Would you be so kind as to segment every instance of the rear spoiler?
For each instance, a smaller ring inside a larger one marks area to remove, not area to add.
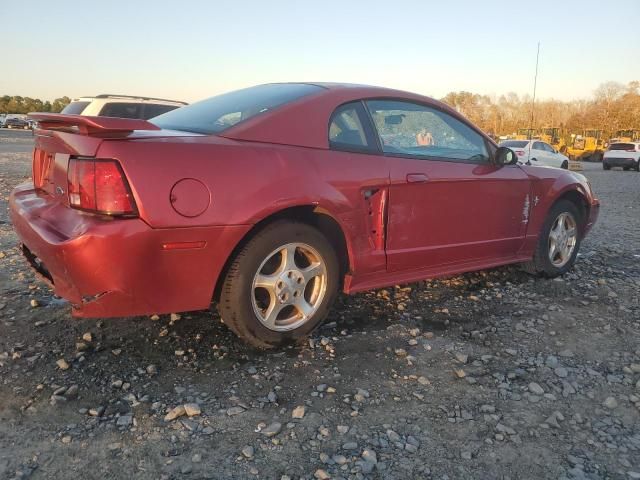
[[[38,122],[38,129],[61,131],[89,136],[106,136],[127,134],[135,130],[161,130],[159,127],[145,120],[108,117],[88,116],[61,114],[55,113],[29,113],[28,117]]]

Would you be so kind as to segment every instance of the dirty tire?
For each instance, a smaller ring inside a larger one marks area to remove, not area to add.
[[[583,226],[584,220],[574,203],[568,200],[560,200],[551,207],[548,213],[541,231],[536,249],[532,260],[521,265],[522,269],[526,272],[532,274],[552,278],[562,275],[571,269],[575,263],[576,258],[579,251],[581,240],[581,233]],[[553,265],[549,257],[549,235],[554,223],[558,216],[563,213],[569,213],[575,220],[577,228],[577,233],[576,244],[570,258],[565,265],[559,268]]]
[[[319,326],[326,317],[337,295],[340,277],[338,259],[333,246],[321,232],[308,224],[286,220],[280,220],[266,226],[251,238],[234,257],[222,285],[218,310],[225,324],[244,341],[257,348],[264,349],[273,348],[302,339]],[[252,287],[254,276],[272,252],[287,244],[300,242],[310,246],[318,252],[324,261],[327,282],[325,293],[316,310],[300,327],[286,331],[274,331],[263,324],[254,311]]]

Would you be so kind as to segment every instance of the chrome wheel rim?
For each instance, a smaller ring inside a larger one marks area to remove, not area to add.
[[[577,226],[574,218],[569,212],[562,212],[556,219],[553,224],[549,234],[548,245],[548,253],[549,259],[554,267],[560,268],[564,266],[570,259],[576,246],[577,240]]]
[[[259,321],[268,329],[279,332],[294,330],[308,322],[318,310],[324,299],[327,288],[327,273],[325,261],[316,249],[304,243],[288,243],[272,251],[261,264],[253,278],[251,293],[252,306]]]

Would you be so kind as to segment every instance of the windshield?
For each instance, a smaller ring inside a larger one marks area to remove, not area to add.
[[[215,134],[220,133],[240,122],[311,94],[321,91],[323,87],[306,84],[266,84],[227,93],[206,99],[161,115],[152,119],[151,123],[165,129],[185,131],[206,134]]]

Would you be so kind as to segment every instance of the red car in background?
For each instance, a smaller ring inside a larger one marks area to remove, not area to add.
[[[226,325],[252,345],[266,349],[309,334],[325,318],[339,290],[347,293],[520,262],[530,271],[552,277],[564,273],[573,266],[581,240],[597,219],[599,203],[581,174],[553,168],[517,165],[515,153],[499,146],[462,116],[440,102],[425,97],[383,88],[336,84],[287,83],[262,85],[220,95],[164,114],[150,121],[38,113],[30,116],[39,122],[33,159],[33,181],[16,187],[10,198],[10,215],[30,264],[52,283],[56,294],[69,300],[77,317],[115,317],[207,309],[214,300]],[[417,141],[419,135],[431,138],[427,146]]]

